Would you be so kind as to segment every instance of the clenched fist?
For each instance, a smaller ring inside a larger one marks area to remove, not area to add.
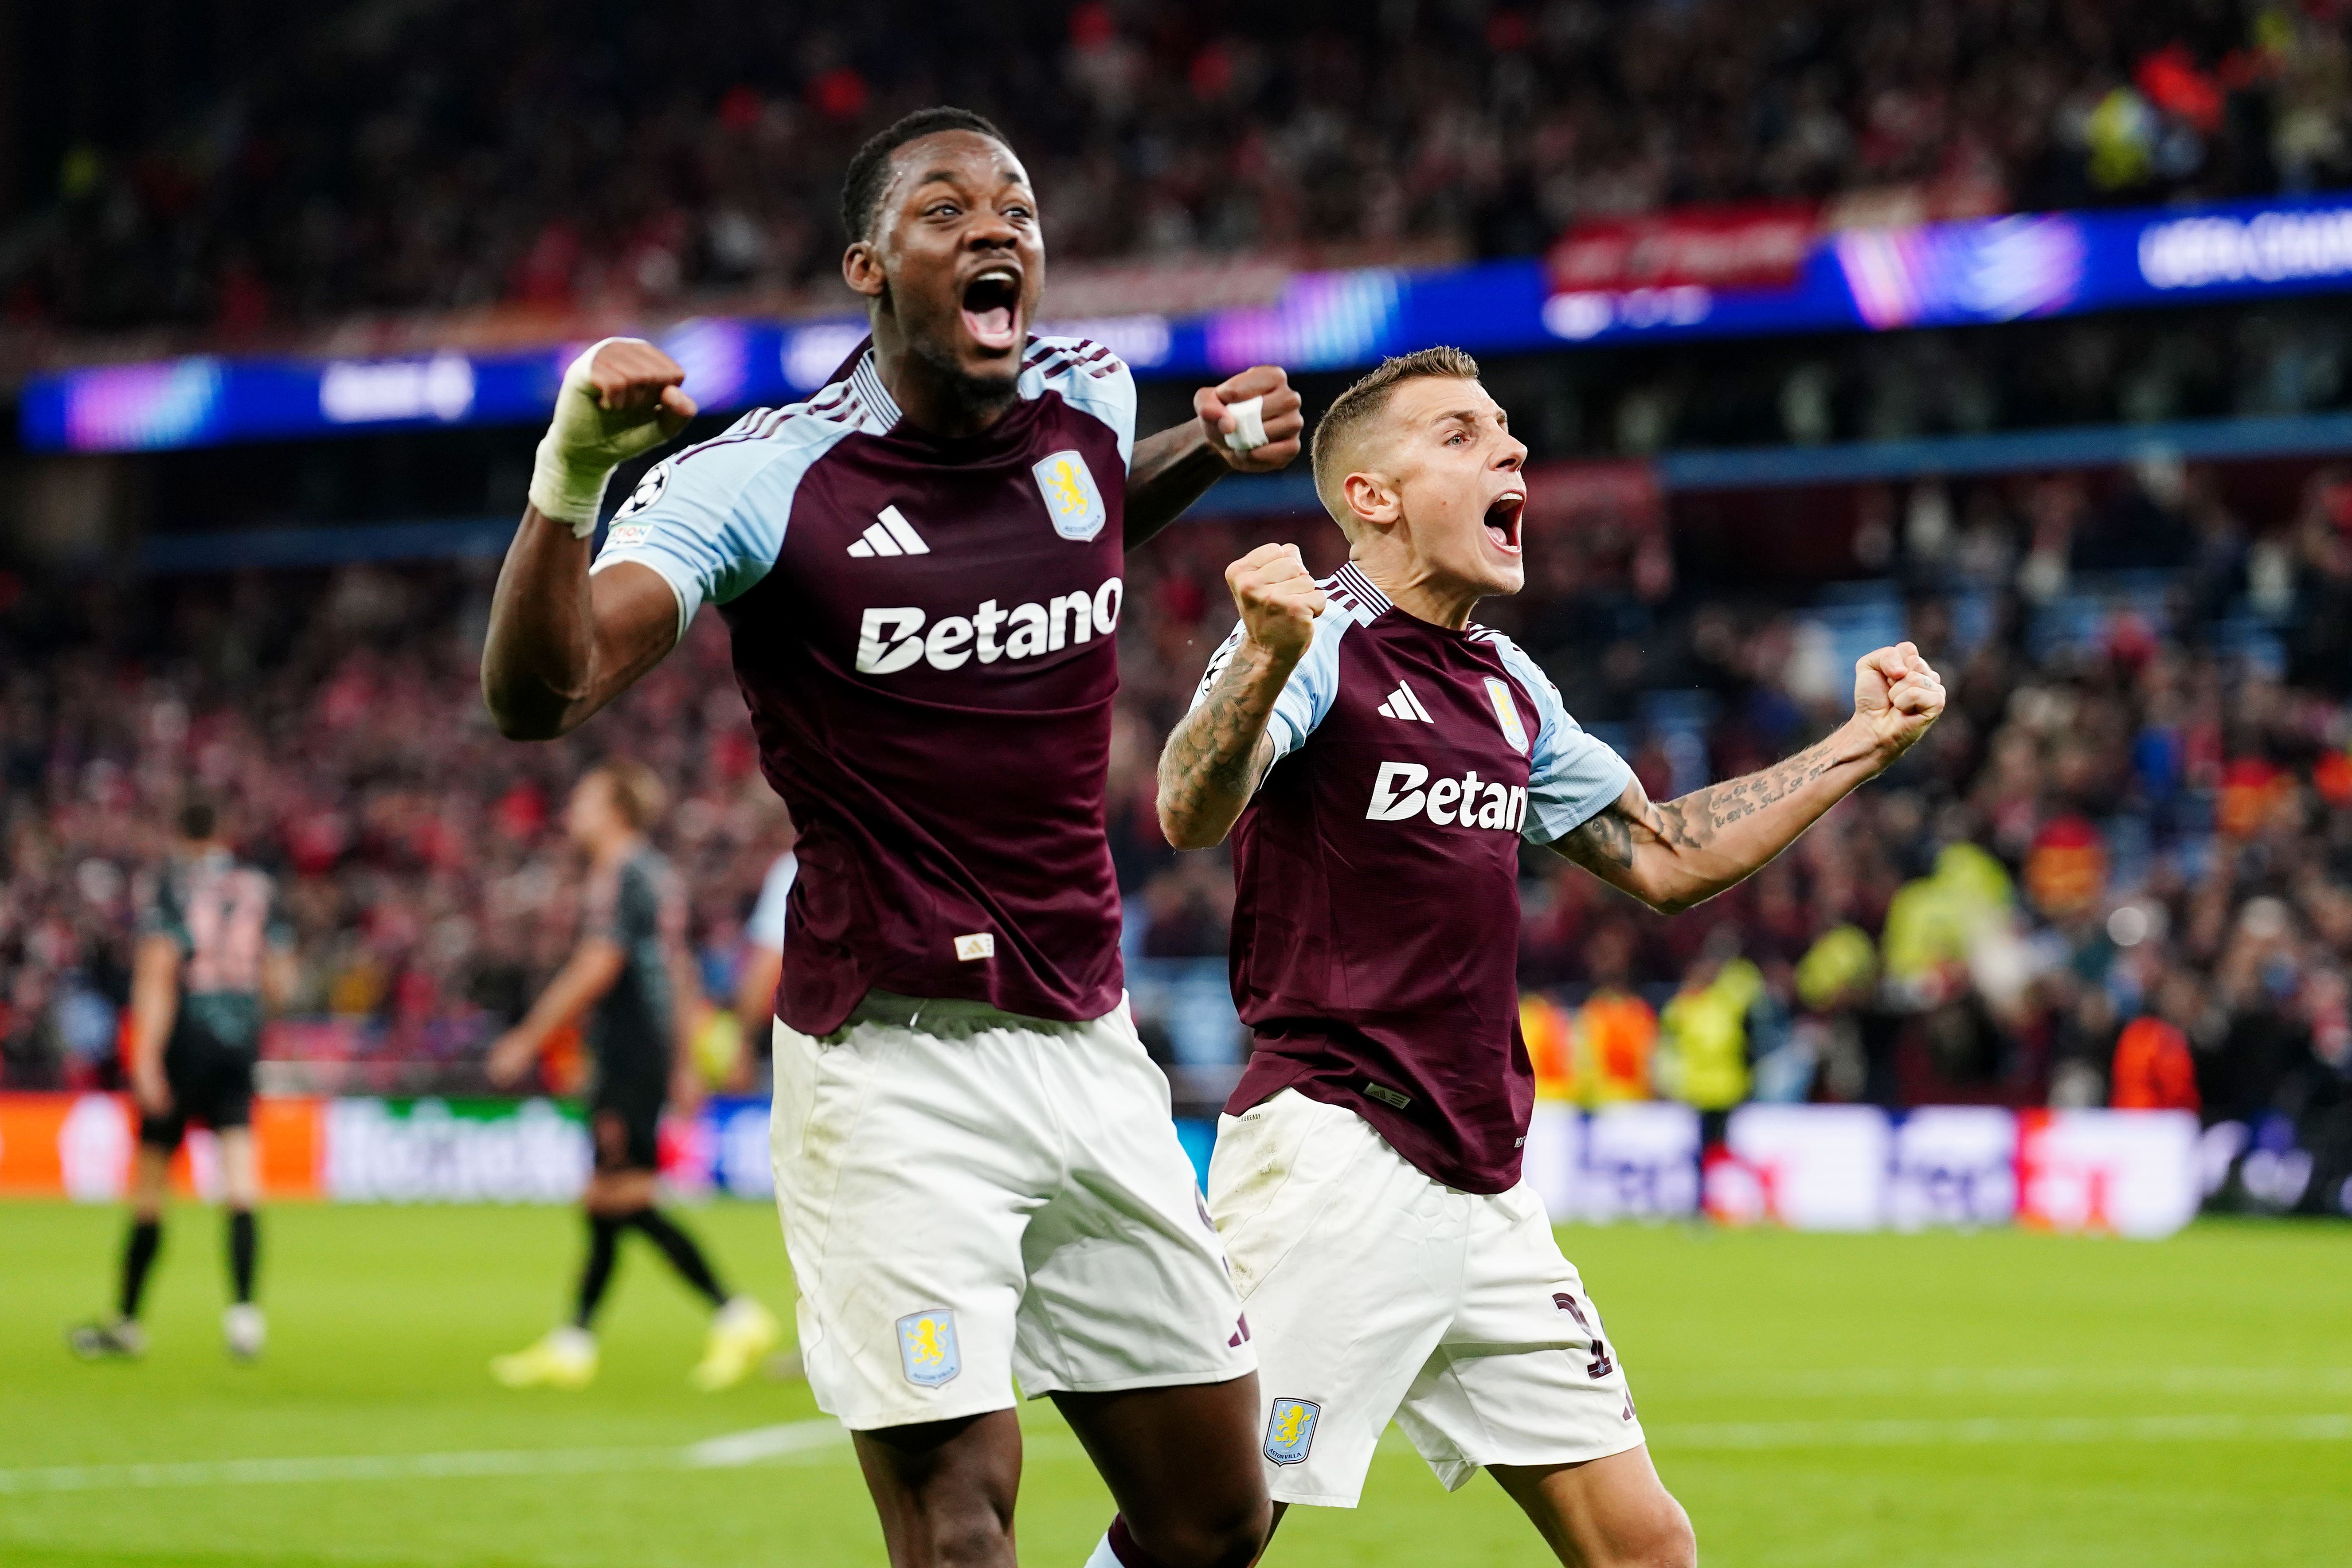
[[[1940,676],[1920,655],[1915,644],[1907,641],[1870,653],[1857,662],[1854,701],[1855,719],[1869,732],[1883,765],[1893,763],[1920,739],[1942,714],[1948,699]]]
[[[656,346],[637,338],[611,338],[592,346],[573,362],[563,377],[551,425],[539,447],[530,491],[530,503],[548,518],[570,525],[575,536],[585,538],[594,528],[607,479],[617,466],[675,437],[698,412],[694,400],[681,389],[686,372]]]
[[[1286,664],[1296,664],[1312,640],[1315,618],[1325,607],[1325,595],[1313,581],[1295,544],[1264,544],[1227,567],[1226,579],[1250,643]]]
[[[1280,470],[1300,454],[1305,427],[1300,395],[1290,387],[1284,369],[1261,364],[1241,373],[1214,387],[1198,389],[1194,406],[1210,447],[1236,473],[1266,473]],[[1257,398],[1257,414],[1264,436],[1263,443],[1237,450],[1226,437],[1244,433],[1231,408]]]

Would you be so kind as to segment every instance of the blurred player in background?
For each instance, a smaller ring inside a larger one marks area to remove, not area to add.
[[[771,864],[743,934],[744,951],[737,979],[734,1015],[742,1034],[737,1073],[739,1085],[748,1083],[771,1050],[778,986],[782,972],[789,896],[799,871],[798,857],[789,844]]]
[[[1084,339],[1030,336],[1045,263],[1034,193],[1003,136],[977,114],[940,108],[909,115],[861,147],[844,180],[845,281],[866,300],[872,337],[808,403],[751,414],[724,435],[652,468],[619,510],[592,574],[589,542],[613,468],[677,433],[694,410],[677,364],[643,342],[601,343],[569,371],[496,595],[484,663],[485,696],[506,734],[545,738],[574,728],[669,651],[704,603],[722,607],[765,773],[801,829],[776,1011],[774,1156],[784,1235],[801,1292],[801,1347],[817,1403],[850,1427],[894,1564],[1010,1564],[1022,1447],[1016,1397],[1052,1394],[1097,1463],[1122,1512],[1106,1552],[1166,1568],[1240,1568],[1261,1545],[1268,1504],[1252,1447],[1258,1402],[1246,1328],[1169,1111],[1169,1086],[1135,1036],[1118,966],[1119,902],[1104,820],[1124,558],[1231,469],[1276,470],[1296,457],[1303,424],[1283,373],[1263,365],[1195,393],[1193,419],[1138,441],[1133,378],[1110,350]]]
[[[650,771],[632,762],[607,762],[588,773],[575,785],[567,808],[566,829],[592,863],[581,944],[521,1023],[495,1043],[487,1064],[493,1081],[510,1086],[523,1081],[551,1034],[582,1014],[595,1075],[587,1110],[595,1165],[583,1197],[589,1242],[572,1319],[525,1350],[493,1362],[494,1376],[508,1386],[585,1387],[595,1374],[599,1354],[592,1326],[611,1279],[621,1235],[633,1227],[646,1236],[714,1311],[704,1356],[691,1374],[696,1386],[713,1391],[734,1384],[781,1337],[773,1314],[750,1297],[730,1296],[691,1236],[656,1207],[659,1120],[672,1100],[689,1109],[699,1096],[686,1050],[686,1006],[693,992],[686,954],[684,900],[670,866],[644,838],[661,811],[664,791]]]
[[[1261,546],[1227,572],[1241,617],[1162,754],[1159,810],[1171,844],[1198,849],[1234,836],[1234,985],[1255,1047],[1220,1128],[1209,1194],[1260,1349],[1265,1405],[1262,1451],[1276,1503],[1354,1507],[1379,1438],[1393,1416],[1449,1489],[1489,1468],[1567,1564],[1671,1568],[1696,1561],[1690,1522],[1653,1469],[1622,1366],[1521,1166],[1535,1085],[1519,1026],[1516,968],[1520,842],[1546,845],[1657,910],[1682,910],[1732,886],[1769,862],[1833,804],[1899,757],[1941,713],[1943,687],[1909,643],[1859,662],[1853,718],[1823,742],[1769,769],[1654,805],[1623,760],[1577,727],[1540,668],[1509,639],[1468,619],[1480,598],[1520,590],[1525,451],[1465,353],[1437,348],[1388,362],[1337,399],[1314,437],[1318,493],[1349,541],[1349,563],[1318,584],[1291,545]]]
[[[129,1074],[141,1121],[132,1179],[131,1222],[121,1268],[117,1316],[73,1330],[69,1343],[84,1358],[136,1357],[147,1344],[139,1319],[144,1290],[160,1246],[171,1161],[193,1121],[215,1135],[233,1300],[223,1321],[228,1350],[239,1361],[251,1361],[262,1350],[267,1324],[254,1297],[257,1256],[258,1167],[250,1122],[255,1075],[265,1011],[285,1002],[292,984],[289,933],[278,916],[272,879],[236,858],[221,834],[217,807],[198,798],[182,807],[178,852],[160,873],[142,910],[130,1007]]]

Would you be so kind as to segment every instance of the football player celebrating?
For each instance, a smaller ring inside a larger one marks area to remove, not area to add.
[[[850,1426],[894,1564],[1010,1563],[1021,1448],[1014,1390],[1054,1395],[1109,1483],[1128,1562],[1191,1568],[1250,1562],[1267,1527],[1253,1348],[1169,1110],[1169,1087],[1137,1039],[1121,990],[1118,896],[1105,834],[1105,793],[1125,549],[1166,525],[1223,472],[1278,469],[1299,451],[1299,402],[1279,370],[1260,366],[1196,394],[1194,419],[1138,442],[1131,374],[1099,343],[1030,334],[1045,269],[1037,204],[1018,158],[985,120],[940,109],[901,120],[855,155],[844,183],[845,279],[866,301],[872,339],[806,403],[759,413],[651,470],[618,514],[592,570],[589,540],[612,468],[676,433],[695,410],[677,366],[647,343],[614,340],[583,353],[568,374],[495,598],[483,671],[488,703],[509,736],[552,737],[580,723],[669,651],[703,603],[721,607],[765,771],[801,829],[776,1004],[774,1159],[785,1240],[800,1289],[800,1350],[818,1403]]]
[[[1522,838],[1548,846],[1659,910],[1681,910],[1730,887],[1774,858],[1830,806],[1913,745],[1943,709],[1940,680],[1908,643],[1859,661],[1854,716],[1824,741],[1766,771],[1654,805],[1619,756],[1579,729],[1536,664],[1508,639],[1469,620],[1479,599],[1520,589],[1525,453],[1466,353],[1441,347],[1388,362],[1338,398],[1314,435],[1317,490],[1349,542],[1349,563],[1318,584],[1290,545],[1262,546],[1228,570],[1241,617],[1161,758],[1159,809],[1170,842],[1185,848],[1234,838],[1234,990],[1255,1048],[1220,1127],[1209,1194],[1261,1354],[1263,1455],[1275,1503],[1354,1507],[1379,1436],[1393,1416],[1449,1489],[1488,1468],[1567,1564],[1666,1567],[1696,1561],[1690,1522],[1652,1468],[1626,1381],[1594,1305],[1519,1170],[1534,1083],[1517,1019],[1517,853]]]

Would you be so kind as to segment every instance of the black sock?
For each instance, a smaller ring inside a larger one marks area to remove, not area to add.
[[[149,1274],[160,1247],[161,1237],[160,1221],[155,1219],[135,1219],[131,1227],[123,1258],[119,1306],[121,1316],[127,1320],[137,1318]]]
[[[654,1208],[647,1207],[628,1217],[663,1253],[680,1276],[716,1307],[723,1305],[728,1298],[699,1248],[688,1234]]]
[[[257,1262],[257,1231],[255,1215],[247,1209],[233,1209],[228,1213],[227,1237],[234,1300],[239,1305],[251,1303]]]
[[[626,1222],[624,1217],[592,1214],[587,1215],[590,1246],[580,1280],[574,1322],[581,1330],[589,1328],[604,1297],[615,1264],[618,1237]]]

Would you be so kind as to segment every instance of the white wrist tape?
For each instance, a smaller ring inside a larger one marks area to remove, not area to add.
[[[666,440],[656,412],[625,415],[606,413],[588,382],[595,354],[616,338],[606,338],[584,350],[568,367],[560,386],[551,424],[539,444],[528,494],[530,503],[546,517],[568,525],[576,538],[587,538],[594,531],[610,474],[622,463]]]
[[[527,499],[544,517],[567,524],[576,539],[593,535],[602,510],[603,498],[614,468],[583,468],[569,460],[558,443],[557,433],[551,426],[539,444]]]
[[[1237,453],[1245,453],[1268,444],[1263,420],[1263,396],[1255,396],[1239,402],[1227,405],[1225,412],[1234,420],[1235,428],[1225,434],[1224,440],[1228,448]]]

